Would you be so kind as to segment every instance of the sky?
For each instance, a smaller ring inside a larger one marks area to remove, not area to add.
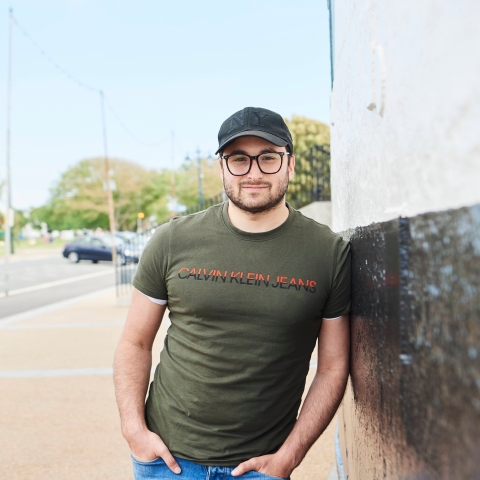
[[[198,148],[204,156],[216,151],[218,130],[222,122],[233,113],[247,106],[269,108],[288,118],[295,114],[329,122],[330,92],[329,36],[327,0],[244,0],[240,3],[217,0],[166,2],[162,0],[0,0],[0,183],[5,179],[7,98],[8,9],[12,8],[15,19],[43,50],[68,73],[96,91],[87,90],[66,77],[39,51],[17,26],[13,26],[13,51],[11,129],[11,159],[12,205],[19,210],[39,206],[48,202],[51,188],[64,171],[81,159],[103,155],[100,88],[115,112],[106,110],[108,156],[134,161],[149,169],[179,167],[187,154],[194,157]]]

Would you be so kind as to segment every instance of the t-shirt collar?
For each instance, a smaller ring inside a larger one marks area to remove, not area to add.
[[[228,213],[228,200],[223,205],[221,212],[222,221],[227,229],[234,235],[245,240],[254,241],[264,241],[272,239],[282,235],[292,226],[296,218],[295,211],[287,202],[286,205],[289,210],[289,214],[286,220],[279,226],[272,230],[258,233],[246,232],[235,227],[230,220]]]

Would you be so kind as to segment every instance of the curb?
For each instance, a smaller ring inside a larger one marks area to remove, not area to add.
[[[54,303],[41,307],[33,309],[17,314],[2,318],[0,318],[0,329],[4,328],[11,325],[31,318],[40,315],[79,303],[83,301],[97,297],[115,291],[115,287],[108,287],[108,288],[91,293]]]

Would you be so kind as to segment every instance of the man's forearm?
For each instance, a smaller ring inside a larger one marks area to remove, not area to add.
[[[332,419],[343,397],[348,377],[348,369],[317,371],[301,410],[300,414],[294,427],[282,446],[277,453],[290,461],[292,470],[299,465],[310,448],[327,427]]]
[[[151,351],[124,340],[119,343],[116,353],[114,361],[114,381],[116,398],[121,418],[122,431],[127,440],[130,435],[146,427],[144,412],[145,400],[150,376],[152,361],[152,355]]]

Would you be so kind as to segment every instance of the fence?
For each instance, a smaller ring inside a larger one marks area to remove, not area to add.
[[[296,156],[295,174],[289,185],[287,192],[287,200],[290,205],[297,209],[316,201],[327,201],[331,200],[330,176],[330,152],[329,145],[316,145]]]
[[[198,203],[191,207],[187,209],[183,215],[187,215],[201,211],[206,209],[214,205],[224,202],[227,198],[224,191],[206,200],[202,203]]]
[[[126,297],[131,293],[132,289],[131,282],[136,271],[139,259],[146,244],[153,234],[149,230],[131,238],[127,241],[122,249],[118,251],[117,256],[116,281],[116,289],[117,297]]]

